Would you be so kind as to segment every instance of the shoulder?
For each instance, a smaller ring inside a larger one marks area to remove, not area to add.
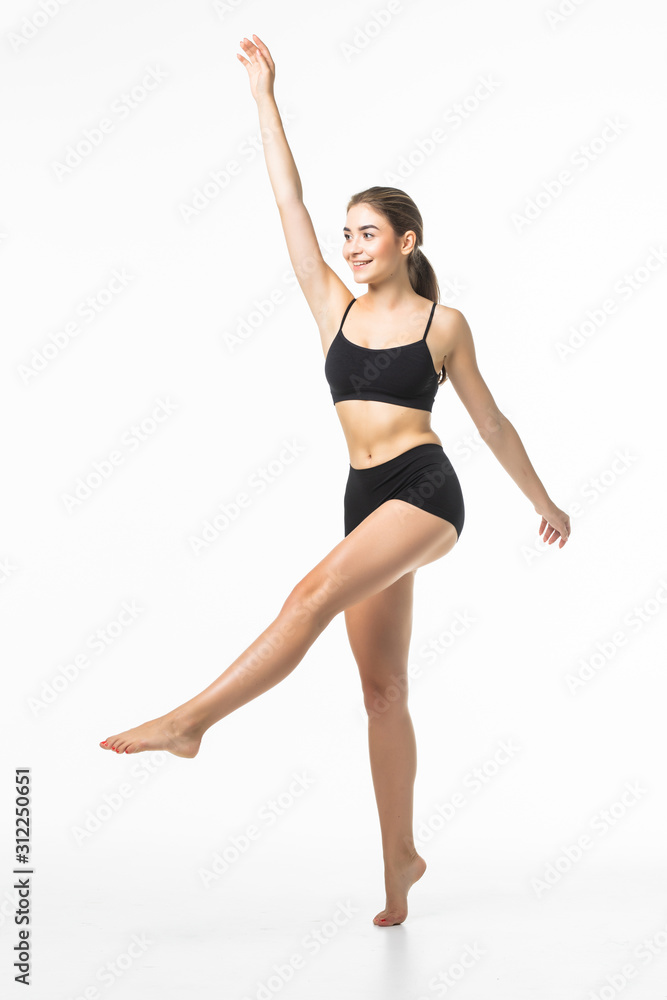
[[[459,309],[441,304],[437,304],[433,317],[434,335],[438,340],[444,354],[451,356],[455,349],[472,343],[472,334],[465,316]]]
[[[463,313],[457,308],[438,303],[434,313],[434,323],[438,323],[443,329],[452,327],[455,327],[465,320]]]

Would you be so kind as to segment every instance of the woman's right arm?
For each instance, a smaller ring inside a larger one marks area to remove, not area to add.
[[[240,44],[248,58],[237,56],[248,71],[252,95],[257,103],[266,166],[281,220],[290,259],[300,286],[316,321],[321,331],[340,319],[340,313],[350,299],[350,292],[345,284],[324,260],[309,213],[302,200],[302,186],[296,165],[286,137],[273,92],[275,67],[268,49],[257,35],[253,35],[254,43],[244,38]]]

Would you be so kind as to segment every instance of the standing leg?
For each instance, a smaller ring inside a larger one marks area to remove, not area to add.
[[[213,724],[283,680],[297,665],[318,636],[335,616],[347,607],[389,586],[406,573],[438,558],[454,546],[457,532],[448,522],[401,499],[392,499],[382,504],[326,555],[291,591],[277,617],[233,663],[202,692],[169,713],[111,737],[100,743],[103,748],[132,753],[149,750],[166,750],[182,757],[193,757],[197,754],[203,733]]]
[[[380,823],[385,874],[386,907],[374,917],[374,923],[386,926],[403,922],[408,914],[407,895],[411,885],[423,875],[427,864],[416,850],[413,838],[413,793],[417,764],[417,751],[414,729],[408,707],[408,658],[412,626],[414,571],[407,573],[386,589],[345,610],[345,621],[351,648],[359,669],[368,721],[370,764]]]

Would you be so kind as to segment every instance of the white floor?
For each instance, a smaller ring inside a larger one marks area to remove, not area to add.
[[[667,875],[646,864],[610,871],[590,857],[538,900],[521,860],[447,856],[442,847],[423,852],[430,868],[409,894],[410,912],[404,925],[378,929],[371,918],[384,905],[380,864],[369,848],[355,855],[351,843],[299,843],[276,830],[270,842],[255,846],[207,889],[197,875],[199,859],[175,849],[170,857],[162,845],[146,853],[107,838],[102,851],[85,853],[73,868],[42,860],[34,886],[33,1000],[185,998],[268,1000],[278,995],[297,1000],[415,1000],[438,997],[561,1000],[611,1000],[620,993],[631,1000],[658,1000],[667,996]],[[2,926],[5,983],[12,978],[8,969],[14,928],[7,919]],[[24,995],[14,983],[3,996]],[[640,943],[652,940],[654,953]]]

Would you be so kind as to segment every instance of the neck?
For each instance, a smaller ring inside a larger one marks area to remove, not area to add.
[[[415,293],[409,280],[406,269],[401,275],[394,273],[383,279],[369,283],[365,297],[369,306],[377,313],[388,312],[399,310],[414,299]]]

